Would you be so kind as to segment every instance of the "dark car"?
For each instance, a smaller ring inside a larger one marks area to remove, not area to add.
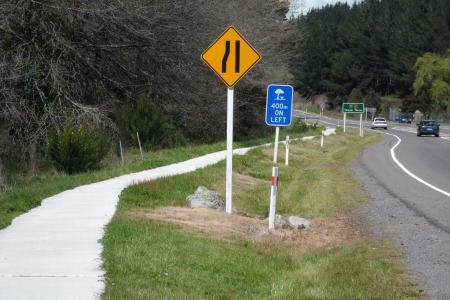
[[[417,124],[417,136],[426,135],[434,135],[437,137],[439,137],[439,127],[440,125],[434,120],[424,120]]]
[[[406,115],[402,116],[399,116],[395,118],[395,121],[401,123],[407,123],[411,124],[411,117],[410,117]]]

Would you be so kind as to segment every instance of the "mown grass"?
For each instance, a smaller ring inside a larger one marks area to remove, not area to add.
[[[253,243],[241,238],[223,240],[198,231],[190,231],[178,226],[145,218],[135,212],[165,206],[186,206],[185,199],[201,185],[225,194],[225,162],[195,172],[131,186],[123,191],[115,216],[107,227],[102,242],[104,246],[103,255],[106,274],[106,289],[101,299],[350,299],[419,299],[420,294],[410,282],[407,274],[397,258],[399,254],[387,243],[372,242],[340,246],[325,251],[301,252],[274,242]],[[338,134],[326,138],[325,148],[320,148],[318,140],[293,142],[290,148],[291,154],[288,166],[284,166],[284,151],[280,148],[278,162],[280,176],[277,213],[299,215],[309,218],[331,216],[338,212],[345,211],[366,200],[360,186],[354,180],[346,164],[362,150],[380,139],[379,135],[368,132],[362,140],[353,130],[344,133],[338,130]],[[256,184],[247,185],[236,182],[233,189],[233,209],[264,215],[268,214],[270,184],[273,154],[273,148],[259,148],[251,151],[246,156],[234,156],[233,171],[252,178]]]

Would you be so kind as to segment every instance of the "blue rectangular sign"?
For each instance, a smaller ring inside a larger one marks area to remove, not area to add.
[[[267,92],[266,115],[266,124],[272,126],[289,126],[291,123],[292,110],[293,96],[293,87],[288,85],[278,85],[272,84],[268,86]]]

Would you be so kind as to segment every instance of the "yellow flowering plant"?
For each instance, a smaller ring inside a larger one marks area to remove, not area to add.
[[[62,128],[57,128],[53,134],[49,138],[48,143],[47,152],[56,169],[67,173],[71,174],[93,170],[100,168],[101,162],[109,149],[105,135],[93,125],[81,123],[77,124],[70,123]]]

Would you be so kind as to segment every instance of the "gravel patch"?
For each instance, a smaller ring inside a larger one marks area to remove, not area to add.
[[[422,216],[395,196],[393,192],[380,185],[376,179],[372,177],[369,170],[365,166],[361,159],[353,161],[350,165],[356,179],[361,182],[372,201],[360,208],[362,216],[366,219],[367,225],[375,238],[382,240],[389,239],[405,254],[403,261],[417,281],[418,288],[430,296],[424,299],[437,300],[450,300],[450,234],[433,225]]]

